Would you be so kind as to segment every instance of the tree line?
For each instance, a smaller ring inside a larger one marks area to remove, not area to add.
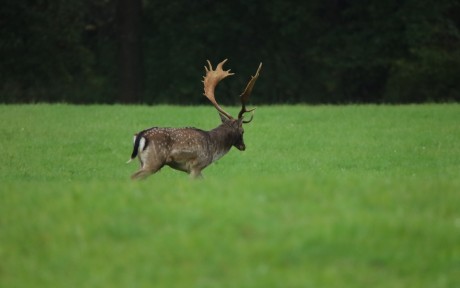
[[[404,103],[460,101],[460,0],[391,0],[381,1],[359,0],[312,0],[308,1],[258,0],[243,1],[181,0],[165,2],[149,0],[93,0],[71,1],[43,0],[4,0],[0,10],[0,102],[147,103],[201,104],[206,102],[203,96],[201,79],[207,58],[214,63],[229,57],[226,66],[237,74],[219,84],[219,100],[224,104],[236,104],[244,85],[257,68],[259,62],[263,62],[263,68],[254,93],[254,103]]]

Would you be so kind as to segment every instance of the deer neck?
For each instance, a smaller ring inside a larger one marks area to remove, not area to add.
[[[230,127],[225,124],[221,124],[221,125],[214,129],[209,131],[210,141],[210,149],[213,156],[212,162],[216,161],[226,154],[230,149],[235,142],[235,131]]]

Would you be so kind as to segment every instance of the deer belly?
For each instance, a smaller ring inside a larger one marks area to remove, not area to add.
[[[169,162],[165,164],[172,168],[176,170],[182,171],[185,172],[189,172],[191,168],[187,167],[187,163],[171,162]]]
[[[170,157],[167,158],[166,165],[167,165],[174,169],[186,172],[189,172],[191,167],[192,163],[196,161],[197,155],[198,154],[194,151],[182,150],[183,149],[179,150],[175,150],[171,151]]]

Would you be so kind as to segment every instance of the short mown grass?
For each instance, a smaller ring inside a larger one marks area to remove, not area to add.
[[[133,182],[128,178],[138,168],[138,164],[124,164],[131,154],[133,133],[151,126],[193,126],[208,130],[218,125],[219,118],[213,107],[141,106],[5,105],[0,108],[0,287],[460,287],[460,104],[438,105],[376,106],[259,106],[253,122],[245,126],[246,152],[233,149],[223,158],[203,171],[204,180],[193,181],[184,173],[167,168],[143,181]],[[238,107],[228,107],[234,115]]]

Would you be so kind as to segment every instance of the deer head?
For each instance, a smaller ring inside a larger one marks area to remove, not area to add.
[[[262,66],[261,62],[255,74],[256,75],[252,76],[243,92],[240,96],[241,105],[241,109],[236,119],[224,110],[217,102],[215,98],[215,88],[220,81],[229,76],[234,75],[234,73],[230,73],[230,69],[225,71],[222,66],[227,62],[227,58],[217,65],[215,71],[208,59],[208,67],[205,66],[206,74],[203,81],[204,85],[204,94],[218,111],[222,121],[222,125],[227,127],[229,135],[232,135],[232,145],[242,151],[246,150],[243,138],[244,131],[243,124],[251,122],[253,118],[253,112],[255,108],[247,110],[245,105],[248,101],[254,85],[259,75]],[[251,118],[248,120],[244,120],[244,114],[252,111]]]

